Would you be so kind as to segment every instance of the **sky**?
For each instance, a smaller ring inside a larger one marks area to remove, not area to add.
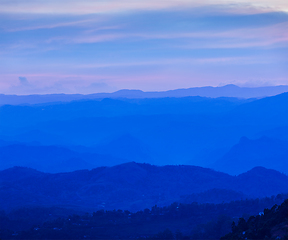
[[[278,85],[288,85],[288,0],[254,0],[249,2],[242,0],[127,0],[24,0],[0,0],[0,94],[19,94],[80,93],[85,94],[101,92],[112,92],[122,89],[139,89],[145,91],[163,91],[172,89],[208,86],[220,86],[231,84],[250,87]]]

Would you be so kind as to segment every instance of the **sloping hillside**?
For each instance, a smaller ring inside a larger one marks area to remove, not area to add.
[[[214,169],[234,175],[239,174],[245,172],[254,167],[258,166],[262,166],[267,168],[274,169],[278,171],[288,173],[288,163],[287,159],[288,153],[288,142],[286,141],[264,137],[255,140],[251,140],[245,137],[242,137],[239,142],[239,143],[233,146],[228,153],[227,153],[220,159],[211,166]]]
[[[116,165],[126,160],[111,156],[94,153],[84,153],[73,151],[64,147],[56,146],[33,146],[17,144],[12,144],[14,145],[9,145],[0,147],[0,169],[3,170],[15,166],[28,167],[36,169],[45,172],[55,173],[60,172],[66,172],[73,171],[81,169],[90,169],[104,165],[109,166]]]
[[[288,233],[288,222],[287,218],[288,212],[288,200],[286,200],[279,206],[275,205],[270,209],[264,209],[264,211],[258,215],[252,216],[246,221],[242,218],[239,219],[238,225],[232,224],[232,232],[228,234],[221,238],[221,240],[228,239],[287,239]]]
[[[51,174],[43,173],[30,169],[17,167],[5,170],[0,172],[0,195],[5,196],[0,199],[0,205],[5,209],[28,205],[51,206],[71,206],[83,209],[119,209],[137,210],[151,207],[155,205],[162,206],[167,205],[179,200],[183,196],[191,194],[200,194],[206,191],[214,189],[224,189],[238,192],[246,197],[264,197],[288,192],[288,177],[276,171],[262,168],[256,168],[244,174],[234,177],[224,173],[214,171],[210,169],[192,166],[167,166],[159,167],[147,164],[140,164],[132,162],[112,167],[105,167],[66,173]],[[224,202],[228,192],[222,191],[223,195],[222,199]],[[221,190],[219,195],[216,200],[221,202]]]

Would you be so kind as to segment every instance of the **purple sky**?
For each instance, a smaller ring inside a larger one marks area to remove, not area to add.
[[[78,93],[110,92],[122,89],[140,89],[146,91],[155,91],[202,86],[219,86],[229,84],[244,86],[288,85],[288,0],[254,0],[252,4],[245,1],[224,0],[202,1],[180,0],[163,1],[157,0],[138,0],[130,1],[108,0],[103,1],[87,0],[80,1],[72,0],[1,0],[0,8],[0,93],[11,94]]]

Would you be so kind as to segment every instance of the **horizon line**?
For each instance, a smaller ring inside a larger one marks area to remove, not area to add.
[[[220,86],[216,86],[206,85],[198,87],[180,88],[166,90],[158,91],[144,91],[140,89],[132,89],[125,88],[121,89],[111,92],[99,92],[84,94],[86,93],[64,93],[66,92],[58,93],[47,93],[43,94],[39,93],[31,94],[10,94],[0,93],[0,96],[17,96],[21,97],[30,96],[38,96],[57,95],[70,95],[70,96],[74,95],[89,96],[94,95],[109,94],[113,94],[126,91],[129,92],[153,93],[165,93],[180,90],[190,90],[195,89],[212,88],[216,89],[228,87],[235,87],[241,89],[254,89],[273,88],[284,87],[288,87],[288,83],[287,85],[282,84],[278,85],[256,86],[241,86],[234,84],[225,84],[227,85]]]

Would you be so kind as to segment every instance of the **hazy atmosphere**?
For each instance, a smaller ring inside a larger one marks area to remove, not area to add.
[[[0,0],[0,240],[49,239],[68,239],[175,240],[288,239],[288,0],[254,0],[250,2],[235,0],[133,0],[129,1],[109,0]]]

